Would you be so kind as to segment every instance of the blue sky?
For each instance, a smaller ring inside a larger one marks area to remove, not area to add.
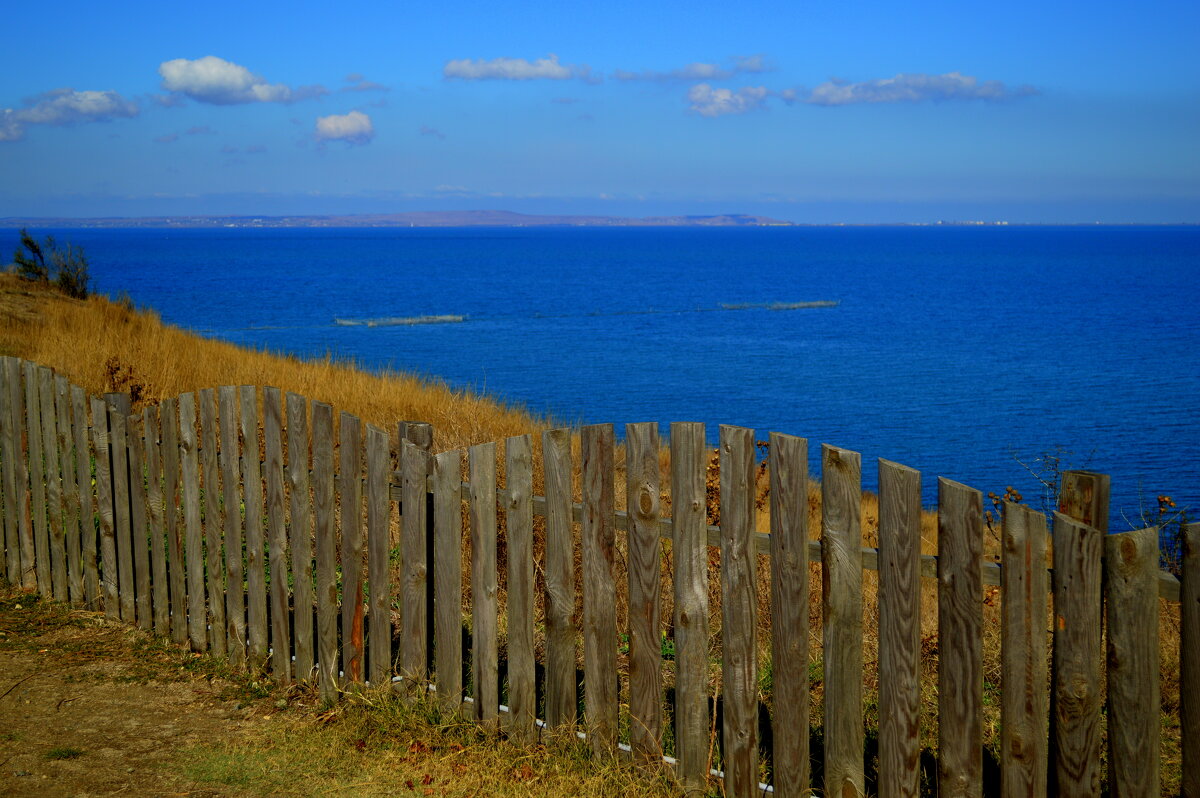
[[[7,35],[0,56],[0,216],[358,213],[440,209],[500,208],[526,212],[631,215],[744,212],[803,222],[889,222],[982,219],[1040,222],[1200,222],[1200,5],[1194,2],[1108,3],[843,2],[734,4],[701,2],[547,4],[459,2],[436,10],[430,4],[226,3],[40,3],[6,8]]]

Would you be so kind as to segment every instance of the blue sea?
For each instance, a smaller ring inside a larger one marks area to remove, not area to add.
[[[88,250],[95,289],[157,309],[166,321],[241,344],[301,355],[351,358],[365,367],[414,371],[573,423],[628,422],[703,420],[713,441],[722,422],[808,437],[816,474],[820,442],[861,451],[866,488],[874,487],[878,456],[922,470],[925,502],[934,503],[939,474],[1001,495],[1012,484],[1036,507],[1042,492],[1025,465],[1058,453],[1064,467],[1088,468],[1112,474],[1112,530],[1127,529],[1165,493],[1200,516],[1200,227],[943,227],[424,229],[85,229],[50,231]],[[402,325],[394,321],[424,316],[463,317],[458,322]],[[789,304],[828,301],[836,306],[786,309]]]

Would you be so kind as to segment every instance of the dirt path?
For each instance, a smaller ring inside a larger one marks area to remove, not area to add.
[[[256,724],[255,709],[218,697],[226,685],[189,672],[186,653],[160,644],[147,645],[142,635],[88,613],[72,612],[9,592],[0,597],[0,759],[0,796],[196,795],[237,795],[229,790],[199,787],[184,777],[179,755],[190,747],[222,738],[235,739]]]

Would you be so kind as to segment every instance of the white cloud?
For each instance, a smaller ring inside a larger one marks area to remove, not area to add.
[[[128,118],[136,116],[139,112],[137,104],[127,100],[115,91],[74,90],[68,87],[46,92],[26,100],[24,108],[0,110],[0,141],[13,141],[23,138],[27,125],[47,125],[58,126],[111,121],[118,118]]]
[[[388,87],[378,83],[368,80],[360,73],[351,73],[345,76],[344,80],[348,85],[341,87],[338,91],[345,92],[389,91]]]
[[[461,59],[448,61],[443,68],[443,77],[467,80],[566,80],[576,78],[591,81],[591,69],[585,65],[569,65],[561,64],[556,54],[551,53],[547,57],[531,61],[520,58],[499,57],[490,60],[478,59]]]
[[[683,67],[666,71],[643,70],[637,72],[619,69],[612,74],[615,79],[626,82],[635,81],[667,82],[680,81],[711,81],[726,80],[741,74],[767,72],[770,68],[761,54],[750,56],[733,56],[730,66],[722,66],[714,63],[696,62],[688,64]]]
[[[369,116],[356,110],[343,115],[331,115],[317,118],[315,134],[318,141],[343,141],[353,145],[361,145],[369,143],[374,138],[374,130],[372,122]]]
[[[735,90],[724,88],[714,88],[708,84],[702,83],[690,88],[687,95],[690,106],[690,110],[702,116],[711,117],[733,114],[741,114],[764,107],[764,102],[769,93],[765,87],[745,87]]]
[[[287,103],[319,96],[328,93],[322,86],[313,86],[292,88],[284,84],[273,84],[240,65],[210,55],[192,60],[181,58],[163,62],[158,68],[163,88],[202,103],[221,105],[264,102]]]
[[[805,97],[798,96],[793,92],[791,96],[784,96],[785,100],[797,100],[811,104],[831,106],[864,103],[883,103],[958,100],[1002,100],[1037,94],[1037,90],[1029,86],[1022,86],[1010,91],[1001,81],[980,81],[974,77],[955,72],[938,75],[915,73],[902,73],[890,78],[854,83],[838,79],[833,79],[816,87]]]

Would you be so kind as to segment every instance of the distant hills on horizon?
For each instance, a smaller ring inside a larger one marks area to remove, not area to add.
[[[0,227],[134,227],[157,228],[322,228],[369,227],[386,228],[415,227],[426,228],[449,227],[721,227],[794,226],[794,223],[760,215],[737,214],[630,217],[592,215],[538,215],[499,210],[476,210],[472,211],[426,211],[379,214],[252,216],[246,215],[215,216],[201,215],[149,217],[105,217],[83,218],[59,217],[0,218]]]

